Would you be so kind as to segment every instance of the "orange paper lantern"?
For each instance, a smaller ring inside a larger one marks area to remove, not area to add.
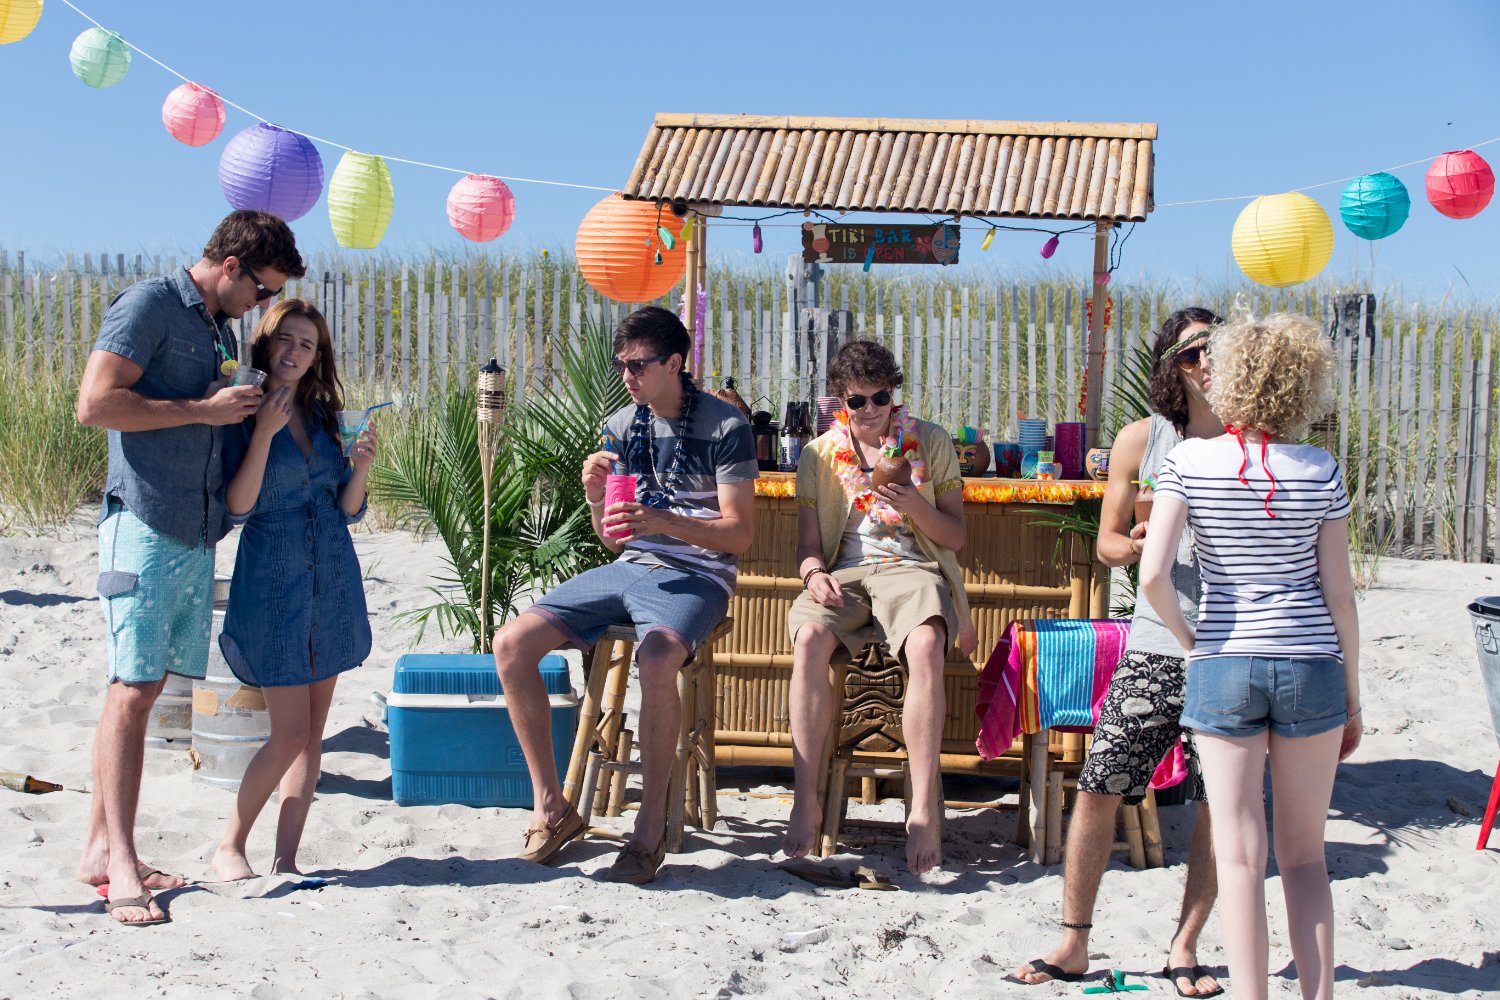
[[[625,303],[649,302],[665,294],[682,279],[686,267],[685,242],[678,239],[684,221],[650,201],[628,201],[613,193],[595,205],[580,224],[575,241],[575,253],[579,268],[589,285],[606,298]],[[665,227],[674,238],[675,245],[668,249],[658,232],[658,227]]]

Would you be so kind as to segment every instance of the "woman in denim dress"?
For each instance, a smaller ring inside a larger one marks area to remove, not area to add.
[[[338,674],[361,664],[372,648],[360,570],[348,527],[364,515],[367,476],[376,453],[376,432],[368,427],[343,457],[335,414],[344,407],[326,320],[310,302],[291,298],[272,307],[259,324],[251,348],[251,365],[267,373],[264,400],[258,414],[224,435],[226,503],[232,519],[243,526],[220,648],[239,680],[262,688],[272,724],[269,740],[248,765],[222,840],[213,856],[213,868],[224,880],[255,877],[245,852],[250,829],[273,790],[279,788],[281,804],[271,873],[297,873],[296,854],[320,770],[322,734]]]

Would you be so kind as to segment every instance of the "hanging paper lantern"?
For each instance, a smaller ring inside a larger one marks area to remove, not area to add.
[[[495,239],[507,231],[515,218],[515,200],[509,188],[500,178],[483,175],[471,174],[457,181],[450,191],[446,205],[447,215],[452,226],[460,235],[474,242],[487,242]]]
[[[1340,216],[1345,225],[1355,235],[1371,241],[1384,238],[1397,232],[1408,218],[1410,207],[1410,199],[1405,185],[1390,173],[1380,172],[1357,177],[1344,189],[1340,203]]]
[[[38,23],[43,7],[43,0],[0,0],[0,44],[14,43],[28,36]]]
[[[577,232],[575,250],[578,266],[591,287],[610,300],[631,303],[648,302],[665,294],[682,278],[686,267],[685,243],[678,240],[675,247],[664,247],[657,226],[680,238],[682,220],[661,211],[655,203],[647,201],[628,201],[614,193],[595,205],[584,218]]]
[[[1321,272],[1331,258],[1334,242],[1333,227],[1327,214],[1317,202],[1303,193],[1287,193],[1256,198],[1242,211],[1233,228],[1232,249],[1238,266],[1256,283],[1271,287],[1283,287],[1311,279]]]
[[[98,89],[105,89],[119,83],[128,69],[131,58],[130,50],[119,34],[100,27],[95,27],[82,32],[75,40],[70,51],[70,60],[74,74],[84,83]]]
[[[226,143],[219,162],[219,181],[222,192],[233,208],[264,210],[290,222],[299,219],[313,207],[322,192],[324,173],[322,161],[310,140],[298,134],[271,124],[261,123],[243,130]]]
[[[205,145],[215,139],[221,132],[225,122],[225,106],[216,93],[195,83],[187,82],[170,92],[163,104],[162,118],[167,131],[178,141],[194,147]]]
[[[376,247],[383,237],[392,215],[394,200],[393,186],[385,160],[378,156],[347,150],[342,156],[329,182],[328,207],[330,220],[337,242],[345,248],[368,249]]]
[[[1494,192],[1495,180],[1491,166],[1480,156],[1471,150],[1446,152],[1435,159],[1426,176],[1426,189],[1429,202],[1441,213],[1451,218],[1462,219],[1475,216],[1487,206]]]

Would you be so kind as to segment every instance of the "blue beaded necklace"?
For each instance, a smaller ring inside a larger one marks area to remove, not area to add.
[[[683,392],[681,410],[675,430],[676,438],[674,449],[663,476],[657,472],[652,413],[648,405],[637,406],[630,426],[626,457],[629,471],[638,476],[637,500],[643,505],[657,509],[666,509],[670,507],[684,472],[687,434],[698,391],[687,371],[679,371]]]

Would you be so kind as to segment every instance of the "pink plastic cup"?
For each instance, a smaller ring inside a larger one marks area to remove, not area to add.
[[[612,504],[626,502],[635,502],[637,494],[637,477],[633,475],[608,474],[606,478],[606,485],[604,501],[606,517]],[[615,538],[628,538],[632,532],[627,528],[612,527],[605,530],[606,537]]]

